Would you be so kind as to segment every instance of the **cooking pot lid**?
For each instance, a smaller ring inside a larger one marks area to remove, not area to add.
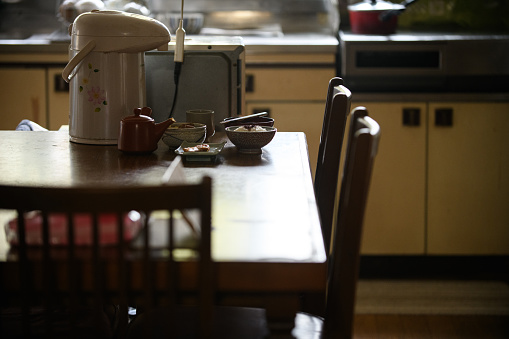
[[[396,10],[400,10],[405,8],[403,5],[391,3],[392,2],[382,1],[384,0],[374,1],[367,0],[362,2],[347,6],[350,11],[373,11]]]

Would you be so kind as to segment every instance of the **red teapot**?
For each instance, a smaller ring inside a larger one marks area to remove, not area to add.
[[[150,153],[156,150],[158,146],[158,142],[168,127],[176,121],[172,118],[156,124],[153,118],[151,118],[152,110],[150,107],[134,108],[134,115],[123,118],[120,123],[120,130],[118,142],[118,149],[127,153]]]

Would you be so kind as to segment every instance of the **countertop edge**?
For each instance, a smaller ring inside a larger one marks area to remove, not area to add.
[[[311,34],[294,34],[281,37],[257,37],[249,36],[243,37],[246,49],[246,54],[273,53],[336,53],[339,42],[337,38],[331,35]],[[48,39],[0,40],[0,53],[60,53],[67,54],[69,49],[69,43],[64,41],[54,42]]]

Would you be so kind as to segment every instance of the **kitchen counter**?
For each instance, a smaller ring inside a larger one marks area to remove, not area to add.
[[[337,53],[338,39],[334,36],[314,34],[297,34],[293,35],[289,34],[281,37],[243,37],[244,40],[247,54],[254,53],[271,53],[275,52],[294,53]]]
[[[69,42],[53,42],[48,39],[0,39],[0,53],[66,53],[69,46]]]
[[[336,53],[338,44],[337,38],[331,35],[313,34],[288,34],[280,37],[272,37],[250,36],[243,37],[247,54],[274,53]],[[57,53],[67,54],[69,46],[69,41],[52,41],[49,36],[37,35],[26,39],[14,40],[0,39],[0,54],[5,54],[10,53],[14,54],[25,53]],[[0,62],[5,62],[5,60],[0,59]]]

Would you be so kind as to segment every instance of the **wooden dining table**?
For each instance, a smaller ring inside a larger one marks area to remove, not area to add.
[[[324,293],[326,281],[326,258],[312,181],[305,133],[291,132],[278,132],[270,143],[263,148],[262,154],[254,155],[241,154],[227,139],[225,133],[217,133],[210,142],[227,141],[226,145],[213,162],[183,162],[183,172],[187,181],[197,182],[204,176],[212,177],[212,256],[217,265],[217,288],[219,292],[253,297],[252,301],[260,300],[258,296],[285,296],[296,302],[303,293]],[[156,152],[140,155],[126,154],[118,150],[116,146],[85,145],[69,142],[69,134],[65,131],[0,131],[0,185],[68,187],[89,186],[120,186],[161,185],[165,172],[178,155],[160,140]],[[7,260],[10,247],[2,230],[0,237],[0,262]],[[8,214],[2,213],[0,220],[4,226]]]

